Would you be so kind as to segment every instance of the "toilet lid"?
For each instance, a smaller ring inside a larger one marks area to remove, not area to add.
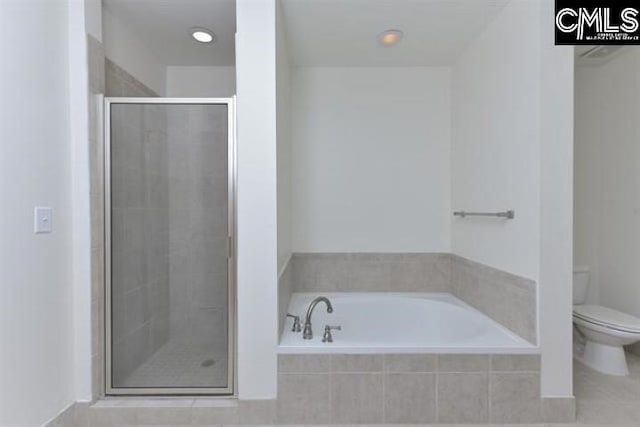
[[[574,316],[593,323],[598,324],[622,331],[636,333],[640,333],[640,319],[628,314],[602,306],[594,305],[576,305],[573,309]]]

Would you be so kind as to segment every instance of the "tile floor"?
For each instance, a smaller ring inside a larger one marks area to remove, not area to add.
[[[216,352],[211,345],[189,343],[187,344],[174,340],[170,340],[159,349],[145,362],[141,365],[119,386],[126,387],[225,387],[227,382],[227,353]],[[206,366],[202,365],[204,361],[209,361]],[[210,366],[210,361],[215,362]]]
[[[611,425],[640,426],[640,357],[630,354],[626,354],[631,373],[630,377],[618,377],[601,374],[594,371],[579,362],[574,361],[574,392],[577,399],[577,414],[578,420],[577,425],[587,425],[606,426]]]

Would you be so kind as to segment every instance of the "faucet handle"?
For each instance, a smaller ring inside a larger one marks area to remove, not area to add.
[[[300,317],[289,313],[287,313],[286,316],[287,317],[293,318],[293,321],[292,332],[301,332],[301,328]]]
[[[341,331],[342,329],[340,325],[333,326],[331,325],[325,325],[323,337],[322,342],[325,342],[332,343],[333,341],[331,330],[336,330]]]

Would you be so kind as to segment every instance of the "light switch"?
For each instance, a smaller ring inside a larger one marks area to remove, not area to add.
[[[52,208],[48,207],[34,207],[34,233],[52,233]]]

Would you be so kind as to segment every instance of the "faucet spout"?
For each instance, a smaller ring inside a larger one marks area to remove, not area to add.
[[[305,319],[303,334],[303,339],[307,340],[312,339],[313,336],[311,320],[311,317],[315,308],[318,303],[323,302],[326,304],[328,313],[332,313],[333,309],[332,305],[329,299],[323,296],[321,296],[316,298],[310,303]]]

